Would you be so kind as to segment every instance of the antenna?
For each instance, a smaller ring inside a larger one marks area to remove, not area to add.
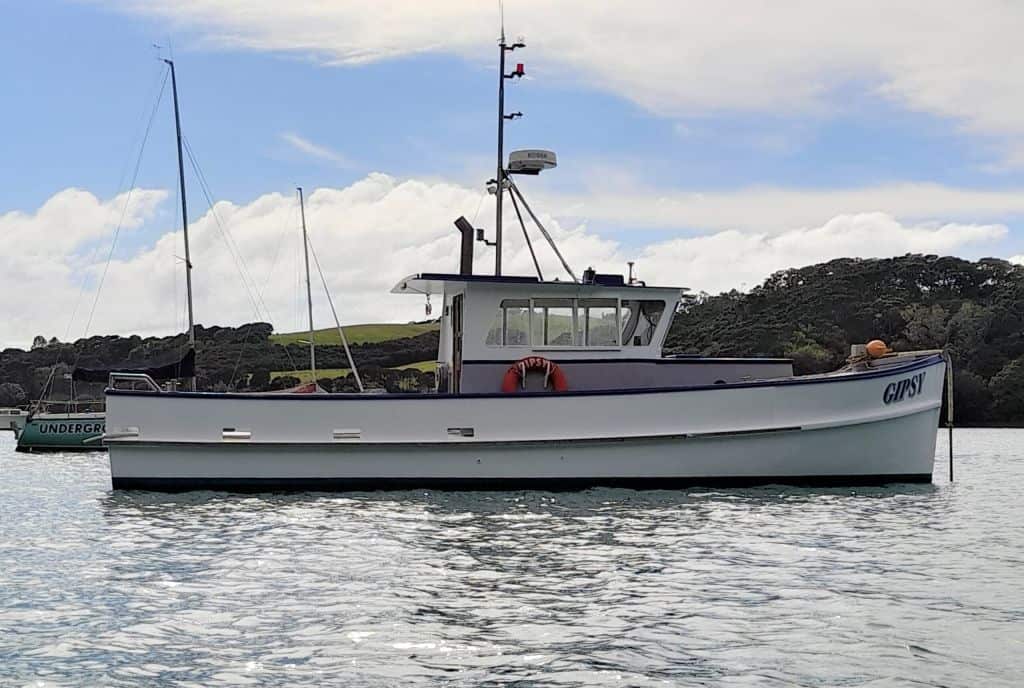
[[[504,165],[504,126],[505,120],[512,120],[522,117],[522,112],[504,113],[504,90],[505,80],[524,77],[525,69],[523,63],[518,63],[515,70],[506,75],[505,70],[506,52],[511,52],[518,48],[525,48],[525,41],[519,40],[509,45],[505,39],[503,13],[503,2],[499,0],[499,5],[501,13],[501,36],[499,42],[499,56],[498,123],[497,168],[495,192],[496,196],[495,275],[500,277],[502,269],[502,230],[503,196],[508,183]]]
[[[495,247],[495,276],[502,276],[503,210],[503,196],[508,191],[539,277],[543,281],[543,276],[519,206],[524,209],[547,241],[574,282],[580,282],[562,255],[550,234],[530,207],[510,175],[536,175],[543,171],[557,166],[557,157],[552,151],[537,149],[517,150],[510,154],[507,169],[504,160],[504,120],[513,121],[524,116],[520,111],[505,113],[504,92],[505,80],[513,80],[525,77],[525,64],[517,63],[512,71],[506,73],[506,53],[526,46],[524,39],[519,36],[512,44],[506,41],[504,27],[503,0],[498,0],[501,25],[501,35],[499,39],[499,71],[497,127],[497,171],[495,177],[487,181],[487,191],[496,195],[495,241],[491,242],[486,239],[482,229],[476,229],[476,240]]]

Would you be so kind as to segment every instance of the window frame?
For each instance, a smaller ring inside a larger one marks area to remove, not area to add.
[[[650,331],[650,341],[644,344],[634,344],[626,342],[625,333],[620,330],[620,341],[625,343],[621,346],[633,349],[655,346],[655,339],[662,326],[662,322],[665,318],[666,311],[670,309],[670,302],[665,299],[652,298],[648,299],[628,299],[624,300],[634,303],[638,305],[645,302],[656,302],[661,304],[661,309],[658,320]],[[636,335],[636,327],[629,336],[630,341]],[[668,326],[671,327],[671,320]],[[622,312],[620,308],[620,318]],[[674,312],[670,317],[674,317]],[[640,324],[638,319],[637,326]]]
[[[622,350],[621,329],[621,300],[618,296],[612,297],[577,297],[529,297],[530,335],[530,347],[536,351],[618,351]],[[574,335],[579,334],[581,342],[567,345],[549,344],[543,344],[543,335],[540,342],[534,341],[535,323],[535,311],[543,309],[542,305],[536,305],[538,301],[550,301],[552,300],[572,302]],[[580,301],[597,300],[613,301],[616,314],[616,344],[587,345],[588,333],[581,329],[581,311]]]
[[[486,341],[494,328],[489,327],[485,333],[484,342],[488,348],[498,349],[503,348],[527,349],[531,347],[532,335],[532,319],[531,300],[527,298],[505,298],[498,301],[498,309],[500,313],[500,320],[499,339],[498,343],[493,344]],[[527,325],[526,336],[527,342],[523,344],[508,344],[508,315],[511,308],[527,309]],[[505,306],[506,303],[517,303],[522,305]]]
[[[588,297],[575,299],[577,312],[583,310],[582,324],[581,331],[583,342],[580,348],[592,349],[618,349],[622,347],[621,326],[621,299],[617,297]],[[609,308],[615,308],[615,321],[614,325],[615,339],[614,343],[605,343],[593,345],[589,342],[591,334],[590,327],[591,320],[590,309]],[[593,303],[594,302],[608,302],[603,304]]]
[[[635,350],[653,346],[657,334],[662,328],[662,321],[669,317],[669,328],[676,312],[669,312],[669,300],[657,298],[640,299],[636,298],[623,298],[619,295],[606,297],[596,296],[579,297],[542,296],[519,298],[504,298],[499,300],[497,306],[500,313],[500,342],[487,344],[488,335],[493,331],[489,325],[484,336],[484,345],[490,349],[507,349],[543,351],[612,351]],[[545,326],[537,320],[544,308],[543,302],[571,302],[574,335],[578,335],[579,344],[543,344],[543,331],[539,342],[534,339],[535,328]],[[634,345],[625,340],[623,330],[625,324],[623,303],[627,301],[637,303],[643,301],[653,301],[662,303],[662,311],[658,321],[651,333],[651,340],[648,344]],[[613,301],[615,310],[615,344],[588,344],[590,334],[587,330],[589,308],[611,308]],[[526,309],[527,344],[507,344],[509,329],[509,309]],[[604,306],[586,302],[607,302]],[[506,303],[518,305],[505,306]]]

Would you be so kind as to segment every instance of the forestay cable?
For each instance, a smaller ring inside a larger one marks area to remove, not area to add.
[[[349,345],[335,308],[332,297],[314,247],[310,238],[307,237],[309,247],[314,259],[315,264],[322,281],[325,291],[346,355],[349,365],[353,373],[360,392],[365,391],[355,363],[351,353]]]

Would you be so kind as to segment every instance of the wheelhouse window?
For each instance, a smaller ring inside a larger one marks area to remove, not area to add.
[[[582,328],[584,338],[583,345],[591,347],[600,346],[619,346],[618,334],[619,326],[618,316],[619,306],[617,299],[580,299],[578,302]]]
[[[660,300],[622,300],[621,305],[622,340],[623,346],[647,346],[652,343],[654,335],[665,309],[665,302]]]
[[[530,304],[528,299],[506,299],[501,302],[499,309],[487,333],[486,342],[488,346],[529,346],[529,326]]]
[[[613,298],[536,298],[502,300],[486,335],[485,344],[494,347],[516,347],[617,348],[621,346],[646,346],[651,344],[666,306],[663,300],[621,300]]]
[[[580,331],[575,299],[532,299],[532,346],[580,346],[582,339],[580,335]]]

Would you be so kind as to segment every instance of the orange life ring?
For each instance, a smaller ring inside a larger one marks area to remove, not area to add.
[[[568,382],[565,374],[559,366],[548,359],[538,356],[528,356],[514,363],[506,372],[502,383],[502,393],[512,393],[523,384],[528,370],[535,369],[543,370],[545,374],[544,385],[546,389],[550,379],[553,390],[559,392],[568,391]]]

